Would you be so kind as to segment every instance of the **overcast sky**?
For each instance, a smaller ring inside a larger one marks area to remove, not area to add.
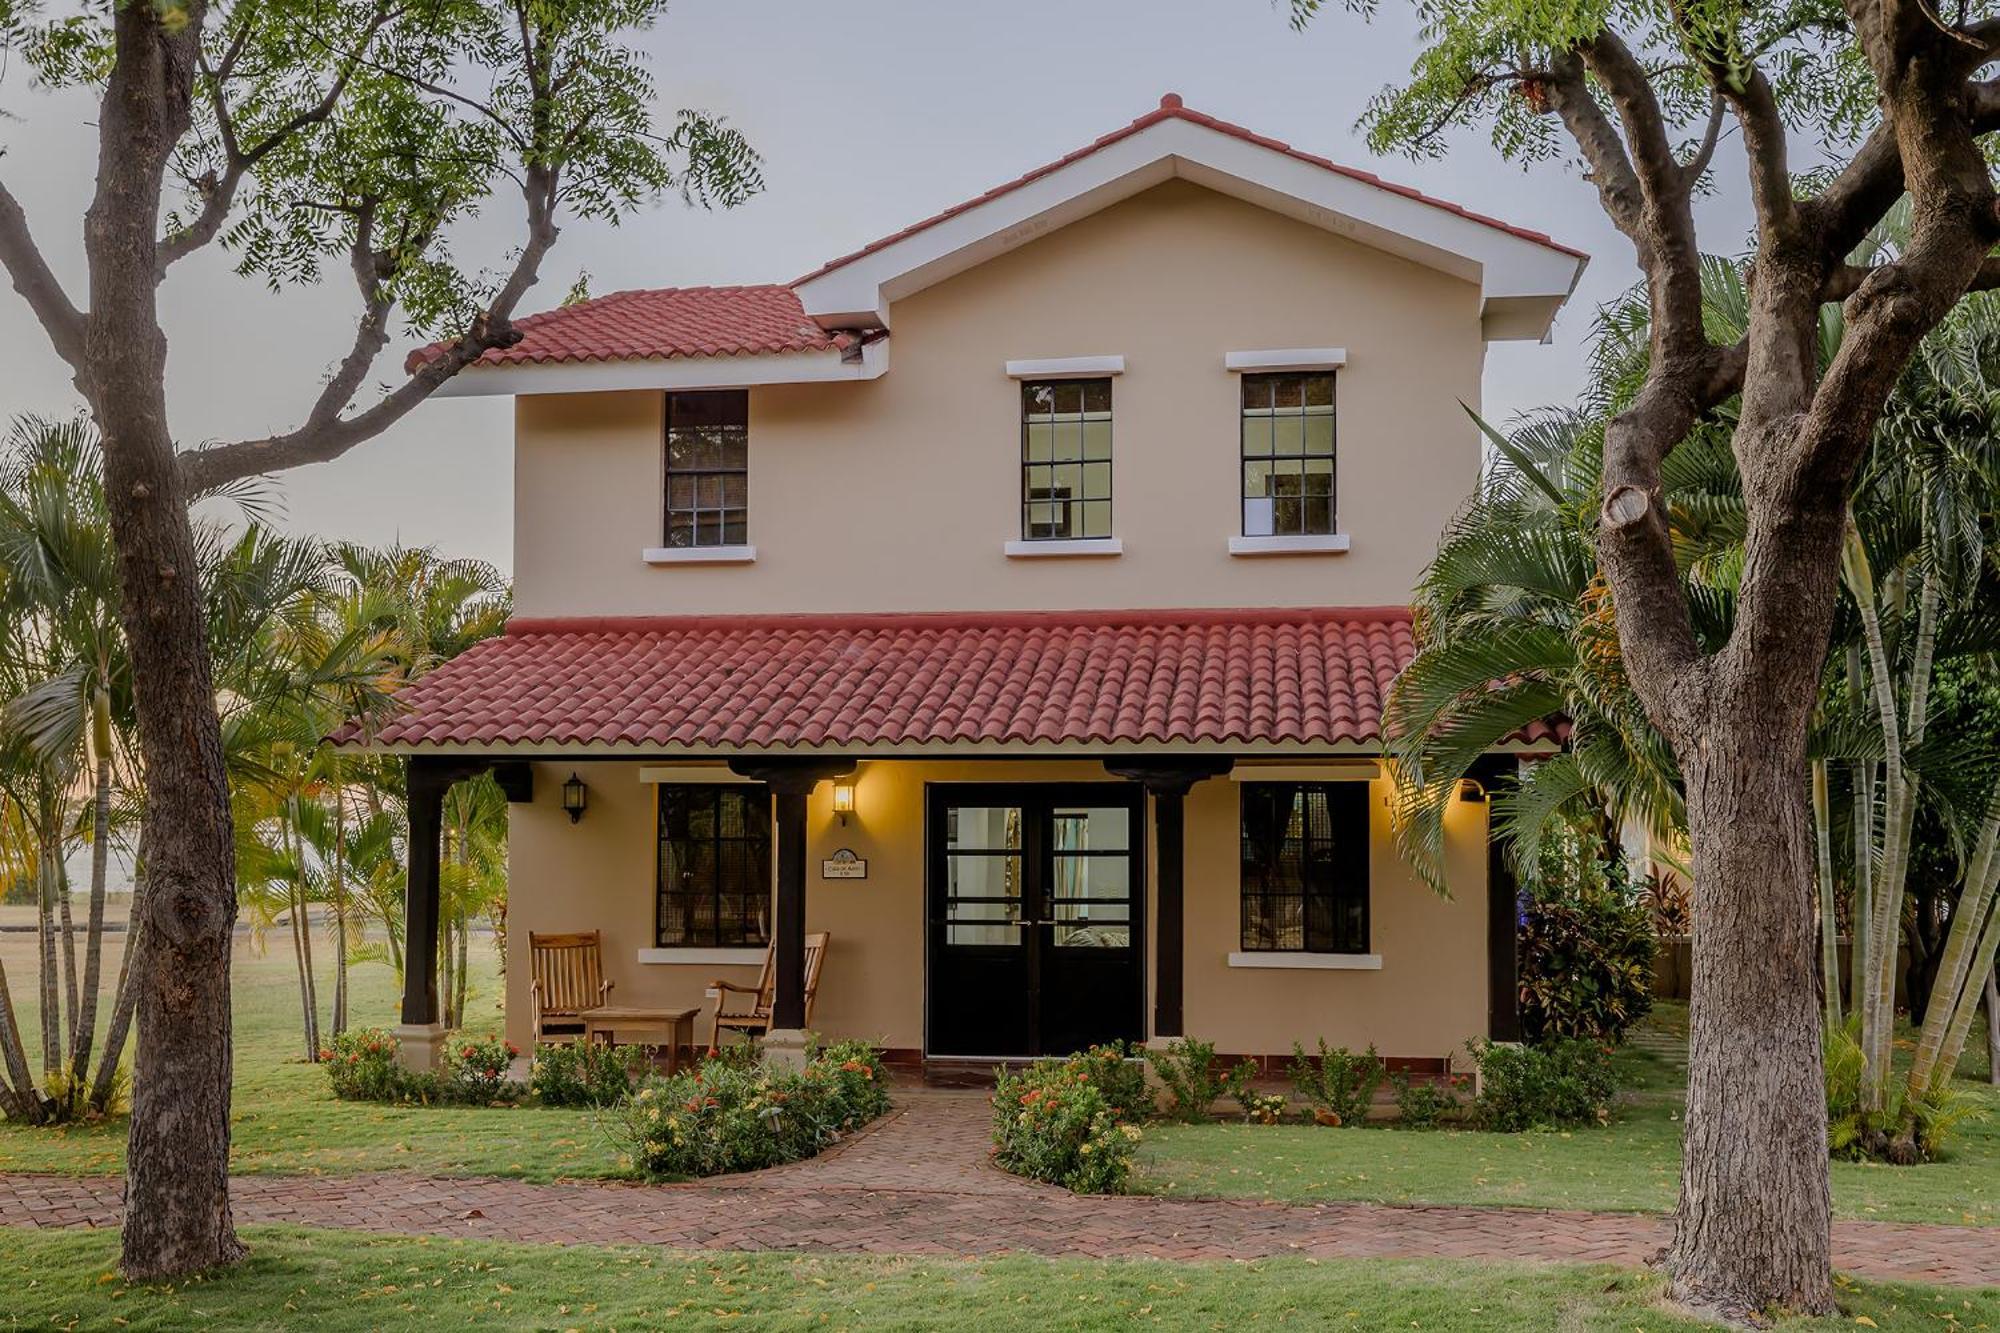
[[[1571,397],[1578,387],[1593,311],[1636,279],[1628,245],[1608,226],[1573,163],[1521,169],[1501,161],[1479,133],[1459,136],[1445,161],[1374,160],[1353,128],[1369,97],[1415,56],[1415,35],[1396,5],[1369,26],[1333,7],[1304,35],[1290,31],[1281,0],[1012,0],[1005,4],[902,0],[847,0],[839,4],[745,0],[681,0],[643,41],[658,76],[661,120],[686,105],[729,116],[764,156],[768,190],[737,210],[709,213],[665,201],[618,226],[568,225],[526,310],[557,303],[582,269],[595,295],[625,287],[787,281],[830,259],[1070,151],[1146,112],[1170,89],[1194,108],[1551,235],[1595,256],[1576,297],[1556,323],[1552,345],[1494,343],[1486,364],[1486,410],[1494,417]],[[281,485],[287,526],[328,536],[427,543],[509,567],[512,490],[508,399],[437,400],[337,462],[287,474]],[[166,285],[172,421],[183,443],[263,434],[293,425],[352,334],[352,289],[340,271],[324,290],[272,292],[230,273],[228,257],[214,251],[178,266]],[[32,92],[17,65],[0,82],[1,173],[22,200],[44,252],[81,300],[80,221],[92,184],[96,147],[90,98]],[[0,286],[0,412],[70,412],[75,392],[17,295]],[[1702,206],[1709,248],[1728,249],[1747,223],[1727,146],[1717,162],[1724,189]],[[465,239],[464,252],[496,265],[519,234],[517,202],[500,197]],[[382,358],[380,380],[395,374],[406,341]]]

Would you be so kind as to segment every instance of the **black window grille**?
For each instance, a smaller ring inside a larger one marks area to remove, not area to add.
[[[1334,373],[1244,374],[1241,387],[1242,521],[1245,536],[1329,535],[1335,531],[1335,457],[1336,449]]]
[[[661,947],[759,947],[769,943],[772,902],[770,804],[762,785],[708,785],[661,785],[658,790],[658,942]]]
[[[665,543],[670,549],[743,545],[747,543],[747,394],[744,390],[673,393],[667,397]]]
[[[1320,783],[1241,783],[1241,948],[1246,951],[1369,953],[1369,783],[1356,781]]]
[[[1109,538],[1112,534],[1111,380],[1103,378],[1022,383],[1022,536],[1028,540]]]

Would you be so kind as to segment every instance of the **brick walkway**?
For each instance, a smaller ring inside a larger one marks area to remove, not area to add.
[[[1618,1214],[1332,1203],[1317,1205],[1143,1197],[1083,1198],[1007,1176],[985,1162],[987,1106],[981,1093],[904,1090],[897,1111],[828,1155],[770,1171],[690,1185],[657,1187],[612,1183],[531,1184],[514,1180],[435,1178],[389,1173],[336,1176],[246,1176],[231,1185],[237,1221],[561,1244],[651,1244],[690,1249],[784,1250],[971,1256],[1013,1251],[1055,1256],[1225,1260],[1286,1255],[1646,1263],[1667,1240],[1664,1218]],[[1834,1235],[1836,1267],[1860,1277],[2000,1286],[2000,1230],[1840,1221]],[[118,1178],[0,1174],[0,1225],[51,1227],[117,1225],[123,1184]]]

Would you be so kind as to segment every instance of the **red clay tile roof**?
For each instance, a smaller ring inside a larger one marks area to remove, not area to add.
[[[1162,97],[1158,108],[1056,160],[828,263],[796,280],[795,285],[802,284],[1024,186],[1163,121],[1178,118],[1272,150],[1300,161],[1411,199],[1576,258],[1588,258],[1586,253],[1555,241],[1544,233],[1520,227],[1403,185],[1385,180],[1370,171],[1349,167],[1212,116],[1186,108],[1180,95],[1171,92]]]
[[[851,344],[852,335],[827,333],[806,315],[796,294],[786,285],[756,285],[622,291],[518,319],[514,325],[525,336],[511,347],[486,351],[477,365],[557,364],[840,350]],[[406,369],[413,370],[445,346],[437,343],[411,352]]]
[[[1385,693],[1414,652],[1410,616],[1404,608],[522,620],[430,673],[401,696],[403,711],[376,730],[372,742],[387,747],[610,747],[638,751],[721,748],[853,748],[938,744],[1035,746],[1136,744],[1333,746],[1376,742]],[[366,743],[359,725],[350,722],[334,739],[343,744]]]

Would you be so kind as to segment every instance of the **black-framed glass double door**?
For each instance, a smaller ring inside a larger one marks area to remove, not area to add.
[[[927,1052],[933,1056],[1011,1057],[1069,1053],[1098,1042],[1144,1039],[1144,946],[1143,795],[1135,785],[1110,782],[1063,784],[932,784],[927,790]]]

